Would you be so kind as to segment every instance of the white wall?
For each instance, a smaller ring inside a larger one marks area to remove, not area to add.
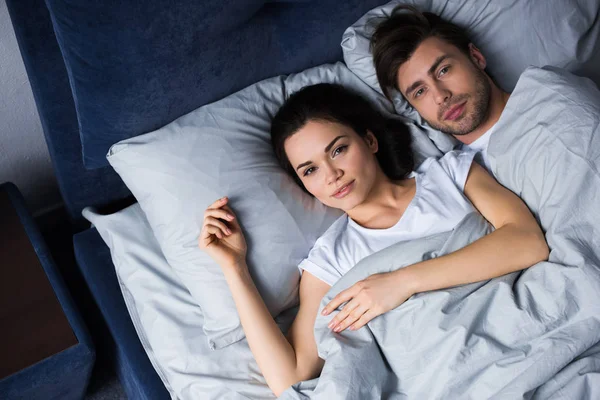
[[[0,183],[10,181],[16,184],[23,194],[33,214],[39,214],[60,204],[61,200],[40,122],[27,75],[20,54],[8,12],[5,0],[0,0]]]

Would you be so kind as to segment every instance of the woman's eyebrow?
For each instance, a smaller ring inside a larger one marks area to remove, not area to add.
[[[332,140],[332,142],[326,147],[324,151],[325,153],[329,152],[331,148],[332,148],[335,143],[336,142],[340,139],[346,137],[346,135],[341,135]]]
[[[330,144],[325,148],[324,152],[326,153],[330,151],[330,150],[333,146],[338,140],[347,136],[348,135],[341,135],[339,136],[338,136],[330,142]],[[312,163],[312,161],[307,161],[297,166],[296,170],[300,170],[299,169]]]

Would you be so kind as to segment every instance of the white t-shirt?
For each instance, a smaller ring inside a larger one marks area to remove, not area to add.
[[[486,132],[480,137],[469,145],[463,144],[459,147],[460,150],[467,151],[472,151],[476,154],[474,159],[489,172],[493,176],[487,152],[488,147],[490,138],[493,132],[495,125]]]
[[[451,230],[469,213],[475,210],[463,193],[465,182],[474,157],[474,152],[463,152],[454,150],[439,159],[431,158],[424,161],[412,175],[416,180],[416,191],[414,197],[398,222],[392,227],[385,229],[370,229],[361,226],[346,215],[341,216],[315,243],[308,256],[299,265],[300,271],[305,270],[331,286],[362,259],[395,243],[416,239]]]

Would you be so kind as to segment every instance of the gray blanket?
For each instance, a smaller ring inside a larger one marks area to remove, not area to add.
[[[576,324],[582,329],[577,333],[564,338],[556,346],[573,356],[572,360],[552,378],[535,392],[537,398],[553,398],[600,399],[600,181],[600,92],[593,82],[556,68],[530,68],[523,73],[491,137],[488,152],[492,169],[498,181],[521,197],[536,216],[545,233],[551,252],[545,276],[552,279],[544,283],[547,293],[557,298],[556,302],[564,314],[576,309],[583,319]],[[595,290],[588,294],[579,290],[584,282]],[[557,282],[570,282],[567,287],[556,286]],[[529,277],[529,271],[523,275]]]
[[[359,331],[334,334],[326,327],[332,316],[316,318],[315,334],[320,355],[326,361],[320,378],[296,384],[280,397],[286,399],[314,398],[319,399],[505,399],[538,398],[600,399],[600,191],[599,168],[600,154],[599,120],[600,95],[592,82],[556,70],[531,68],[522,75],[492,136],[489,151],[492,167],[498,180],[524,199],[543,227],[551,250],[549,262],[540,263],[524,271],[479,283],[415,295],[401,306],[375,319]],[[471,214],[451,232],[408,243],[400,243],[364,259],[334,286],[323,301],[322,306],[342,290],[371,274],[388,271],[461,248],[486,233],[489,227],[478,214]]]

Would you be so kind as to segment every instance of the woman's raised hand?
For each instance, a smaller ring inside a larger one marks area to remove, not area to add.
[[[228,205],[228,197],[223,197],[212,204],[205,210],[203,224],[199,239],[199,247],[206,252],[223,268],[237,267],[245,262],[247,247],[245,239],[235,215]]]

